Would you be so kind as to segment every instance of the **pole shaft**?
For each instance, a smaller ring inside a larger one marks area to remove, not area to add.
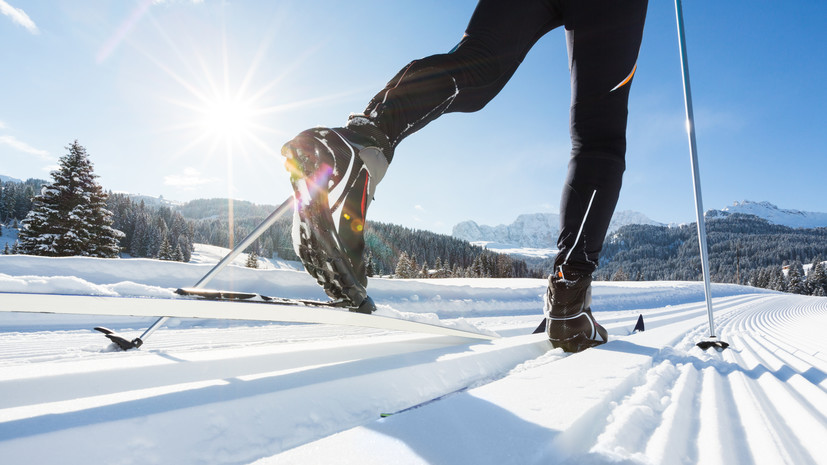
[[[705,295],[708,314],[710,338],[716,338],[715,334],[711,296],[711,289],[709,273],[708,252],[700,181],[694,120],[687,54],[681,0],[675,0],[675,3],[683,79],[686,114],[686,126],[688,134],[695,200],[697,226]]]
[[[271,214],[224,257],[206,274],[192,287],[199,289],[203,288],[224,268],[230,263],[270,227],[288,210],[292,207],[293,196],[290,196]],[[139,338],[142,342],[163,325],[170,318],[166,317],[159,317]]]

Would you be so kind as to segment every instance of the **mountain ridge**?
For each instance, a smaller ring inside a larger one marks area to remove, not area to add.
[[[559,231],[559,214],[553,213],[520,214],[513,223],[494,226],[482,225],[472,220],[463,221],[453,227],[452,236],[474,243],[496,243],[500,247],[554,249]],[[720,209],[709,209],[704,216],[709,219],[724,218],[734,214],[743,214],[752,215],[765,219],[770,223],[795,228],[810,228],[827,227],[827,213],[811,212],[793,209],[783,209],[767,201],[758,201],[742,200]],[[666,226],[666,224],[651,219],[643,213],[631,210],[616,211],[611,221],[608,233],[611,233],[626,225],[635,224]]]
[[[481,225],[472,220],[461,222],[453,227],[452,236],[474,243],[487,242],[521,247],[547,249],[556,248],[556,243],[559,232],[559,214],[553,213],[536,213],[532,214],[520,214],[513,223],[506,225],[502,224],[495,226]],[[665,224],[650,219],[644,213],[628,210],[615,212],[609,227],[609,233],[628,224],[640,224],[661,225]]]

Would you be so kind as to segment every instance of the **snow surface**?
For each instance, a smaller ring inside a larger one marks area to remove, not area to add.
[[[470,244],[477,246],[504,254],[513,255],[535,258],[548,258],[556,256],[559,250],[555,248],[537,248],[517,246],[512,244],[489,241],[474,241]]]
[[[610,333],[610,343],[569,356],[531,332],[539,322],[545,280],[515,279],[373,280],[368,287],[381,308],[462,321],[503,337],[490,342],[327,325],[245,323],[226,320],[174,320],[151,336],[140,350],[118,352],[91,326],[106,325],[134,338],[154,319],[121,317],[78,316],[0,312],[0,464],[315,464],[550,464],[827,464],[827,340],[827,299],[780,294],[736,285],[713,285],[718,333],[733,346],[724,352],[702,351],[694,344],[709,334],[701,282],[596,282],[593,309]],[[169,297],[175,287],[192,285],[209,269],[212,258],[199,246],[194,264],[139,259],[49,258],[0,255],[0,291]],[[307,274],[276,264],[256,271],[233,265],[216,278],[215,287],[321,299],[321,291]],[[639,314],[645,315],[646,332],[629,334]]]

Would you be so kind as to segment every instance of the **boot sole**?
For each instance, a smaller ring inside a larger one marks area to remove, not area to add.
[[[300,135],[283,147],[282,152],[288,163],[292,160],[294,167],[287,170],[291,173],[291,182],[294,192],[294,227],[299,229],[293,233],[299,237],[298,254],[306,270],[324,289],[327,295],[336,300],[342,300],[344,306],[363,313],[372,313],[375,308],[364,287],[358,281],[349,263],[348,257],[343,253],[333,219],[330,213],[327,188],[317,188],[314,180],[307,178],[304,174],[318,171],[315,160],[303,154],[299,146],[312,146],[318,143],[311,135]]]
[[[591,339],[581,333],[567,339],[561,340],[550,340],[554,348],[562,348],[565,352],[572,353],[577,353],[589,348],[604,344],[608,341],[599,341]]]

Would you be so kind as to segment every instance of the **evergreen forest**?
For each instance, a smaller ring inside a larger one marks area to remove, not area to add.
[[[231,248],[264,220],[276,207],[229,199],[198,199],[183,204],[104,191],[96,182],[89,156],[76,140],[49,181],[35,179],[0,182],[0,228],[20,229],[18,244],[0,244],[4,254],[21,253],[56,256],[71,255],[150,257],[165,260],[190,261],[194,242]],[[709,214],[706,228],[712,282],[737,283],[801,294],[824,295],[827,291],[827,272],[822,261],[827,259],[827,228],[794,228],[773,224],[757,216],[738,214],[719,216]],[[406,278],[472,277],[542,277],[550,274],[553,260],[532,260],[495,253],[453,237],[370,220],[365,229],[368,274]],[[627,225],[606,238],[595,280],[702,280],[697,233],[694,223],[677,226]],[[251,256],[247,266],[258,266],[258,257],[298,260],[291,246],[292,217],[288,212],[246,250]]]

